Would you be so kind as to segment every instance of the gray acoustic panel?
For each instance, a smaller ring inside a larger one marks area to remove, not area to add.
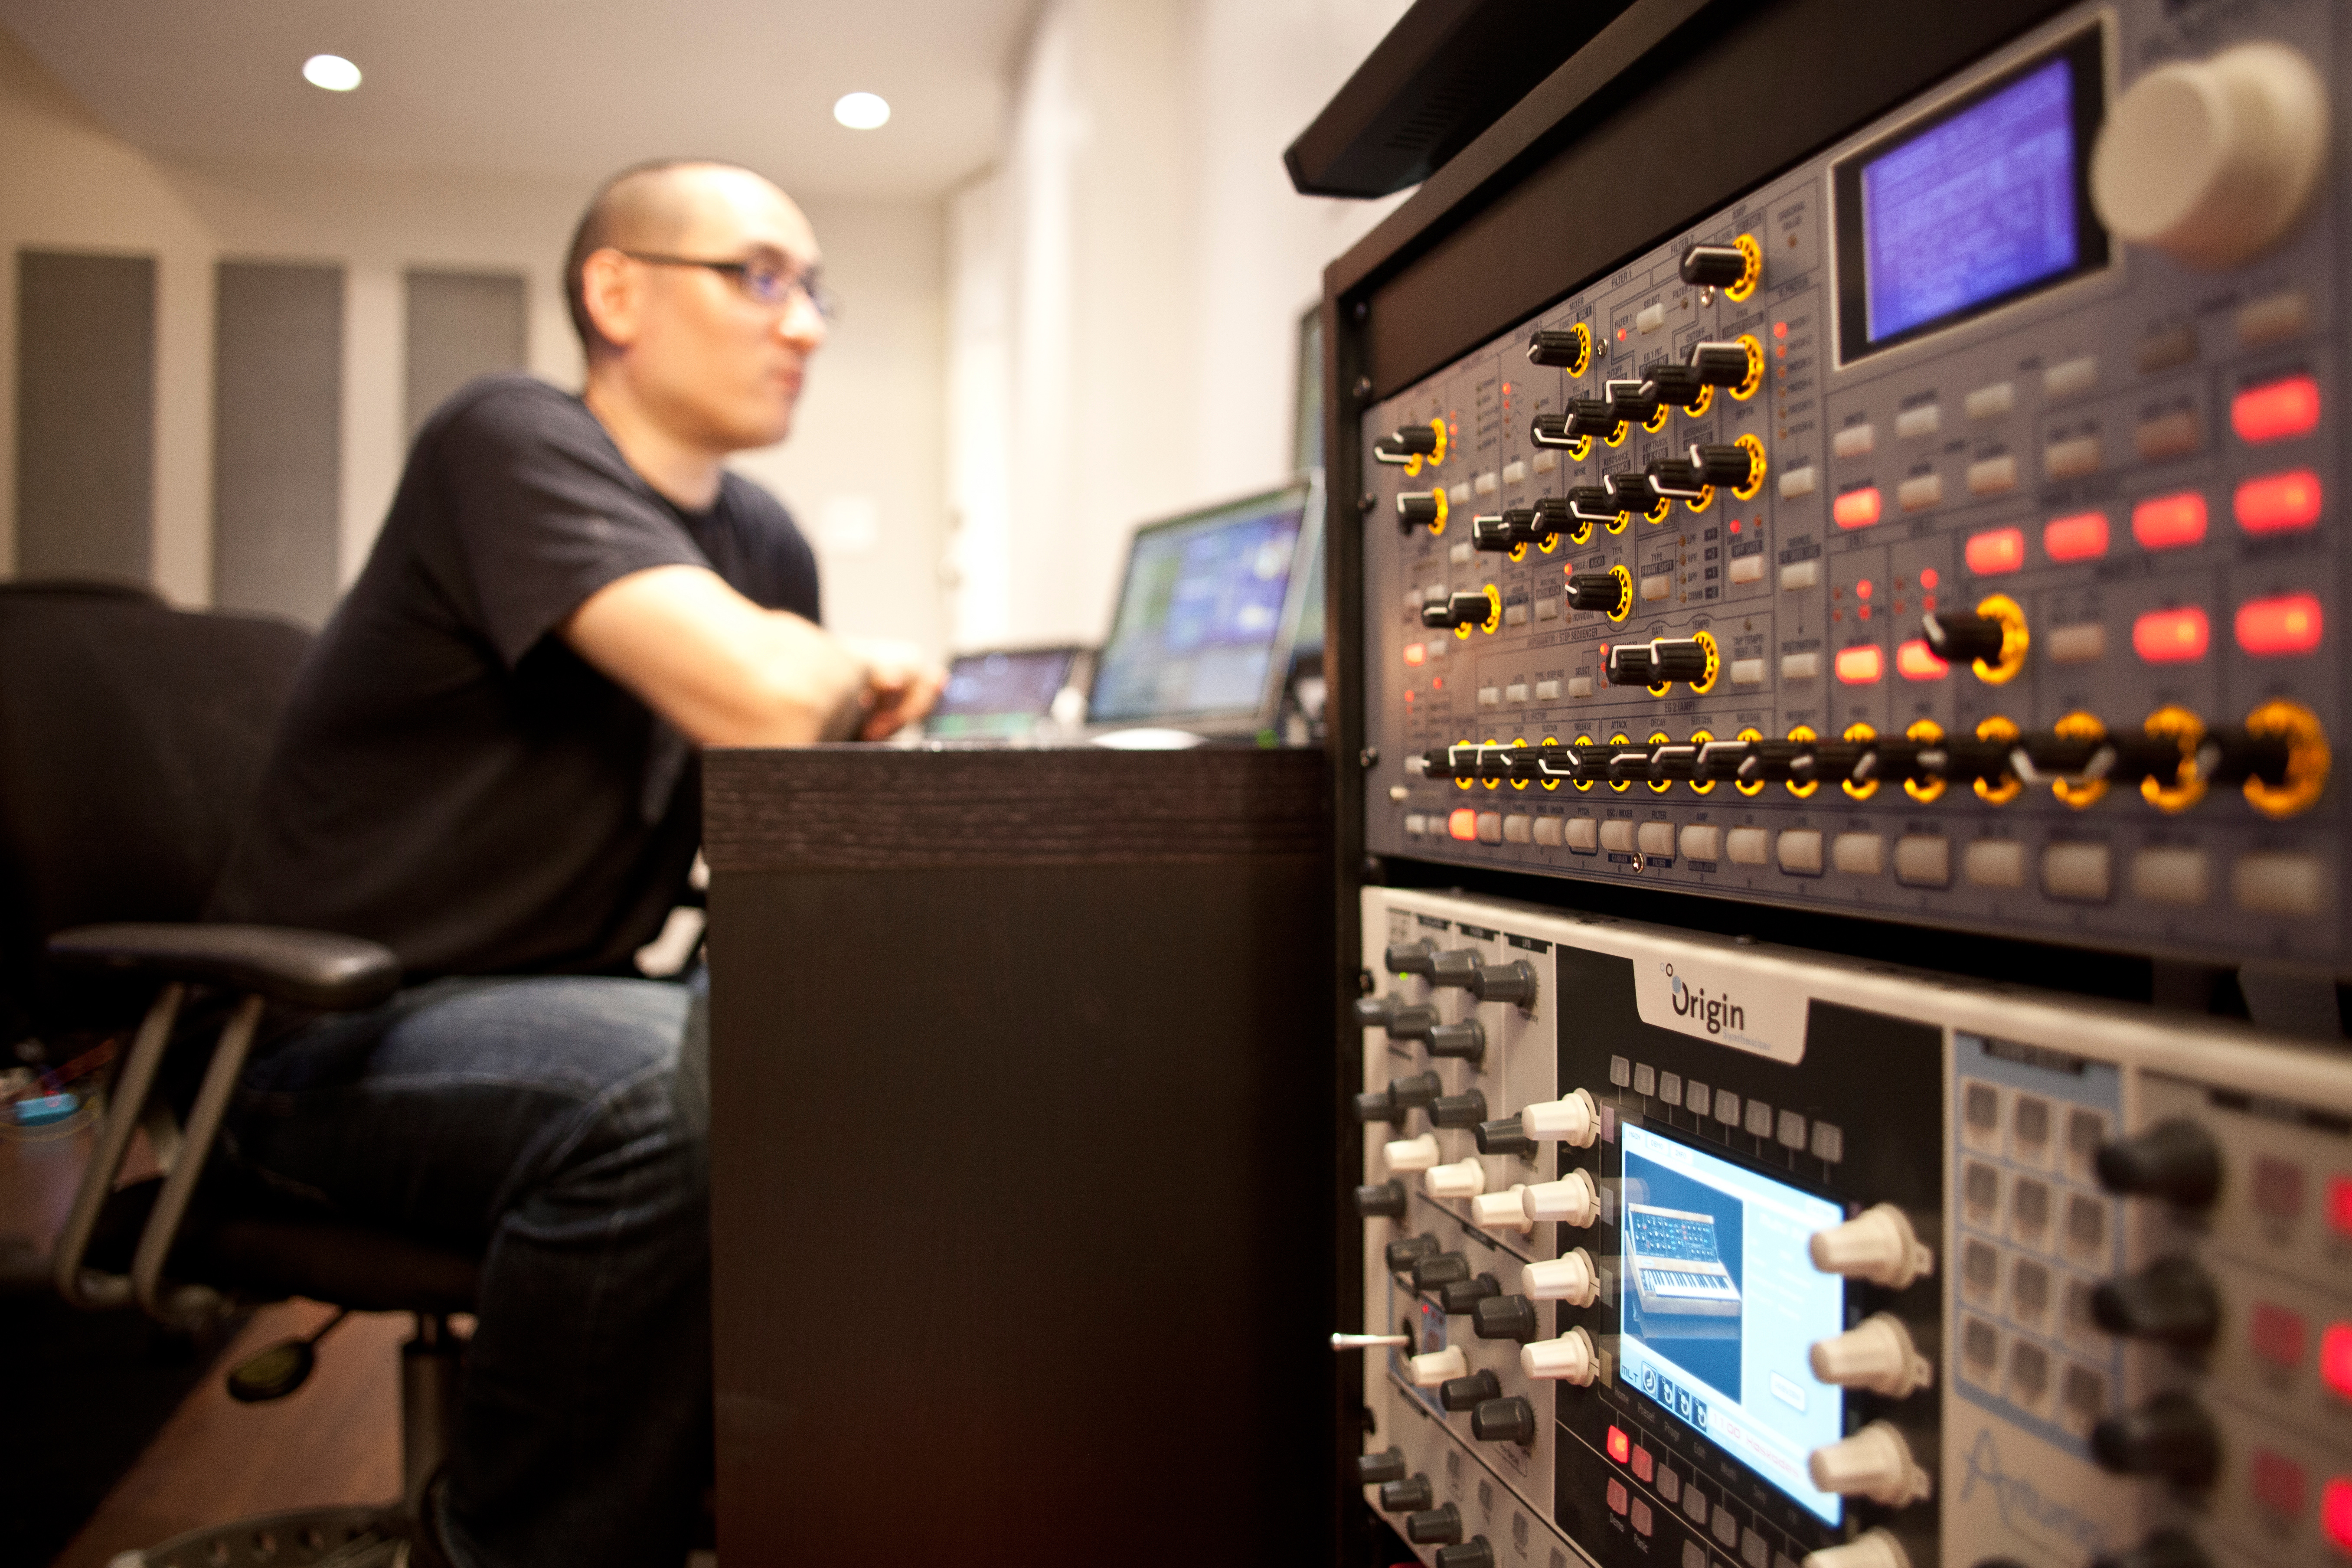
[[[525,284],[521,275],[413,269],[406,274],[406,434],[411,438],[437,405],[468,381],[484,374],[523,368],[525,362]]]
[[[156,265],[153,258],[25,250],[17,255],[16,574],[21,578],[69,577],[148,582],[152,576]]]
[[[217,266],[214,489],[214,597],[218,607],[276,613],[315,626],[324,622],[337,596],[344,275],[341,267],[225,261]]]

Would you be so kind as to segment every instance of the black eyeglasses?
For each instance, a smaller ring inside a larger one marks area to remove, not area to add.
[[[814,268],[794,269],[782,259],[762,255],[741,261],[713,260],[624,249],[623,255],[647,264],[700,268],[730,276],[747,298],[765,307],[786,306],[796,292],[805,295],[818,317],[829,322],[838,317],[841,306],[838,297],[823,284]]]

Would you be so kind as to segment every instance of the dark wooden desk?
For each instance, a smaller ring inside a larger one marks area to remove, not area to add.
[[[725,1563],[1022,1564],[1026,1568],[1325,1563],[1334,1556],[1339,1384],[1325,1338],[1334,1327],[1336,1104],[1354,1080],[1354,1043],[1334,1040],[1326,760],[1318,752],[915,752],[835,747],[709,752],[704,773],[710,894],[716,1363],[719,1553]]]

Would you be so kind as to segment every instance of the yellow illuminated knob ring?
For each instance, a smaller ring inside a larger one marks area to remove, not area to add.
[[[1731,396],[1738,401],[1745,401],[1753,396],[1762,384],[1766,367],[1765,353],[1759,342],[1753,334],[1744,333],[1737,340],[1737,345],[1744,350],[1748,362],[1748,374],[1739,385],[1731,389]]]
[[[1443,535],[1446,527],[1450,513],[1450,505],[1445,489],[1440,485],[1430,491],[1435,505],[1436,516],[1427,526],[1432,536]]]
[[[1979,617],[1997,620],[2002,625],[2002,645],[1996,661],[1990,663],[1980,658],[1972,662],[1975,673],[1988,684],[2005,684],[2022,670],[2030,646],[2030,632],[2022,607],[2008,595],[1997,594],[1984,598],[1974,608]]]
[[[1706,669],[1702,680],[1689,683],[1694,694],[1706,694],[1715,685],[1720,673],[1721,661],[1719,646],[1709,631],[1702,629],[1696,633],[1694,640],[1699,643],[1706,654]]]
[[[1859,784],[1850,778],[1841,781],[1843,792],[1855,800],[1867,800],[1878,791],[1881,781],[1874,778]],[[1868,723],[1857,721],[1848,726],[1842,733],[1842,740],[1850,742],[1865,742],[1875,738],[1875,729]]]
[[[1712,384],[1705,384],[1701,387],[1696,399],[1683,407],[1686,416],[1693,419],[1702,417],[1710,410],[1716,388]]]
[[[1594,743],[1590,734],[1580,734],[1572,741],[1571,745],[1576,748],[1591,748]],[[1592,781],[1580,776],[1572,782],[1576,790],[1580,793],[1590,792]]]
[[[1580,517],[1575,521],[1575,526],[1569,535],[1570,542],[1580,546],[1588,542],[1591,537],[1591,520]]]
[[[1672,515],[1673,498],[1661,496],[1652,509],[1644,515],[1645,521],[1654,525],[1664,523]]]
[[[1711,507],[1716,498],[1716,487],[1704,484],[1696,496],[1685,498],[1685,504],[1692,512],[1704,512]]]
[[[1527,547],[1525,542],[1513,543],[1507,553],[1507,558],[1514,563],[1523,562],[1526,558]]]
[[[1662,730],[1652,733],[1646,743],[1653,749],[1661,745],[1671,743],[1671,736]],[[1668,792],[1672,786],[1672,781],[1646,780],[1645,782],[1654,793],[1663,795]]]
[[[1538,545],[1539,552],[1546,554],[1553,553],[1558,548],[1560,535],[1554,533],[1546,536]],[[1515,555],[1514,559],[1520,558]]]
[[[1567,375],[1573,379],[1581,377],[1590,367],[1592,347],[1592,337],[1588,324],[1579,321],[1570,330],[1576,341],[1576,355],[1571,364],[1564,368]]]
[[[1613,423],[1611,432],[1602,438],[1606,445],[1613,448],[1622,446],[1629,434],[1630,426],[1628,421],[1618,420]]]
[[[1441,417],[1431,421],[1435,438],[1434,449],[1428,459],[1432,466],[1442,465],[1445,458],[1449,442],[1450,431],[1446,421]]]
[[[1580,463],[1588,460],[1591,454],[1591,437],[1587,435],[1574,437],[1565,449],[1570,460]]]
[[[1687,742],[1695,747],[1702,748],[1715,738],[1706,729],[1699,729],[1693,731]],[[1695,779],[1686,782],[1693,792],[1703,795],[1710,793],[1717,781]]]
[[[1482,777],[1479,781],[1483,787],[1490,792],[1498,790],[1502,781],[1495,779]],[[1482,743],[1482,750],[1497,746],[1499,742],[1491,737]]]
[[[1752,784],[1734,780],[1735,788],[1744,795],[1752,797],[1760,795],[1766,787],[1766,781],[1759,780]],[[1734,739],[1740,742],[1754,742],[1763,738],[1761,731],[1751,726],[1741,728]]]
[[[1558,790],[1559,781],[1552,778],[1547,778],[1541,781],[1542,787],[1547,793]],[[1549,747],[1558,746],[1559,742],[1557,736],[1547,736],[1540,742],[1542,746]]]
[[[1927,781],[1906,779],[1904,783],[1905,791],[1911,798],[1923,804],[1932,803],[1944,795],[1948,781],[1941,777]],[[1933,720],[1921,719],[1912,723],[1904,731],[1905,740],[1923,745],[1929,745],[1944,738],[1941,726]]]
[[[1634,589],[1631,571],[1622,563],[1611,567],[1609,574],[1619,583],[1618,609],[1608,613],[1608,618],[1613,623],[1622,624],[1629,616],[1633,605]]]
[[[1973,781],[1973,787],[1979,798],[1992,805],[2004,805],[2016,798],[2022,789],[2021,781],[2012,775],[1997,786],[1981,778]],[[2021,731],[2016,724],[2003,716],[1996,715],[1983,720],[1975,728],[1975,738],[1988,742],[2014,742]]]
[[[2053,795],[2074,809],[2084,809],[2095,804],[2107,793],[2109,784],[2104,779],[2074,782],[2059,777],[2052,781]],[[2053,731],[2063,739],[2096,742],[2105,739],[2107,731],[2103,722],[2088,712],[2078,710],[2063,715],[2053,724]]]
[[[1499,591],[1494,584],[1484,584],[1483,591],[1490,605],[1489,616],[1481,624],[1480,630],[1488,635],[1493,635],[1500,626],[1503,608]]]
[[[1515,792],[1524,791],[1528,786],[1528,781],[1514,777],[1510,782]],[[1514,748],[1524,749],[1528,743],[1524,738],[1515,738],[1511,744]]]
[[[2243,785],[2244,796],[2256,810],[2275,820],[2299,814],[2316,802],[2324,789],[2332,763],[2332,754],[2321,721],[2310,709],[2281,698],[2263,703],[2246,717],[2243,727],[2254,736],[2277,736],[2285,740],[2290,752],[2286,778],[2276,787],[2250,777]]]
[[[1672,411],[1671,406],[1662,400],[1654,413],[1643,422],[1642,427],[1648,433],[1657,433],[1664,428]]]
[[[1734,444],[1748,454],[1750,462],[1748,482],[1733,489],[1733,494],[1738,500],[1746,500],[1754,499],[1761,489],[1768,471],[1768,465],[1765,449],[1761,438],[1752,433],[1740,436]]]
[[[2151,713],[2142,726],[2147,734],[2173,741],[2179,748],[2182,761],[2173,779],[2168,783],[2152,776],[2141,780],[2142,797],[2151,805],[2168,815],[2177,815],[2195,805],[2203,797],[2208,785],[2196,771],[2195,757],[2206,733],[2206,725],[2195,713],[2177,705],[2166,705]]]
[[[1457,776],[1454,781],[1457,788],[1466,792],[1472,787],[1473,780]],[[1474,743],[1464,738],[1456,742],[1456,748],[1470,746]]]
[[[1753,235],[1742,233],[1735,238],[1734,245],[1743,257],[1746,266],[1740,279],[1724,289],[1726,298],[1735,302],[1744,301],[1752,296],[1760,281],[1764,265],[1761,246]]]
[[[1794,779],[1783,781],[1790,793],[1800,799],[1808,798],[1819,790],[1819,779],[1811,780],[1801,784]],[[1818,735],[1810,726],[1797,725],[1790,729],[1786,737],[1789,741],[1801,742],[1819,739]]]
[[[1628,746],[1631,742],[1629,734],[1622,731],[1611,736],[1607,742],[1608,747],[1614,749]],[[1625,794],[1631,787],[1630,780],[1622,782],[1612,778],[1609,782],[1609,786],[1613,793]]]

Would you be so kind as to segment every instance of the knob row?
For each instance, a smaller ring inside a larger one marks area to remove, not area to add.
[[[1741,401],[1754,395],[1762,384],[1765,361],[1760,344],[1749,334],[1734,341],[1695,343],[1683,361],[1659,360],[1643,367],[1640,377],[1607,381],[1601,396],[1572,398],[1566,411],[1535,416],[1529,437],[1537,446],[1570,447],[1580,460],[1595,437],[1613,446],[1623,440],[1629,427],[1639,425],[1654,432],[1663,427],[1666,410],[1678,407],[1693,417],[1706,413],[1718,386]],[[1531,353],[1560,351],[1540,340],[1531,345]]]

